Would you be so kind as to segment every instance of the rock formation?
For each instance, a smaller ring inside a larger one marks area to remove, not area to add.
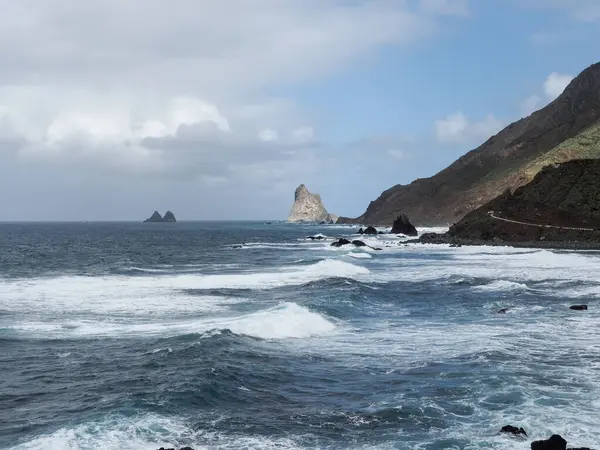
[[[310,193],[304,184],[302,184],[295,190],[295,200],[288,218],[288,222],[328,223],[334,223],[332,216],[328,213],[323,204],[320,195]]]
[[[390,225],[401,211],[407,213],[415,225],[449,225],[461,219],[464,215],[495,198],[508,188],[512,190],[529,182],[544,166],[576,159],[600,158],[600,62],[586,69],[572,81],[558,98],[540,110],[510,125],[476,149],[464,155],[448,167],[430,178],[416,180],[408,185],[397,185],[383,192],[378,199],[370,203],[365,213],[356,219],[340,217],[339,223]]]
[[[154,212],[151,217],[145,220],[144,219],[144,223],[163,223],[167,222],[172,223],[176,222],[175,216],[174,215],[171,211],[167,211],[163,217],[158,211],[154,211]]]
[[[417,230],[414,226],[410,221],[407,215],[403,213],[399,215],[393,223],[391,233],[394,234],[403,234],[407,236],[417,236],[418,234]]]

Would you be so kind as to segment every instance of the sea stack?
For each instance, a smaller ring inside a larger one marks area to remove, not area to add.
[[[158,211],[154,211],[154,212],[151,217],[145,220],[144,219],[144,223],[175,223],[176,221],[174,214],[170,211],[167,211],[163,217]]]
[[[295,190],[295,200],[288,218],[288,222],[328,223],[335,223],[332,217],[326,210],[319,194],[311,194],[303,183]]]

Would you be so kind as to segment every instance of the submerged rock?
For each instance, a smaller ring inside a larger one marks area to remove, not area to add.
[[[498,314],[505,314],[511,309],[509,308],[503,308],[498,311]]]
[[[321,223],[325,223],[330,224],[335,222],[332,217],[326,210],[319,194],[311,194],[303,183],[295,190],[295,200],[288,218],[288,222],[298,222]]]
[[[418,234],[417,230],[411,222],[406,214],[402,213],[396,219],[393,223],[391,233],[394,234],[403,234],[407,236],[417,236]]]
[[[574,310],[587,310],[588,308],[588,306],[586,305],[573,305],[569,307],[571,308],[569,309]]]
[[[521,427],[517,427],[510,425],[506,425],[501,428],[500,433],[504,433],[511,434],[517,436],[522,435],[527,436],[527,434],[525,430]]]
[[[368,245],[363,242],[364,241],[357,240],[353,240],[352,243],[354,246],[359,247],[364,247]]]
[[[559,435],[552,435],[549,439],[543,440],[535,441],[531,443],[531,450],[566,450],[567,441]]]

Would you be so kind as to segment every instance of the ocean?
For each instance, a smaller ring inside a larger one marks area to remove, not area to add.
[[[330,246],[331,241],[305,239],[318,233],[330,238],[351,236],[357,229],[350,226],[239,222],[183,222],[175,224],[101,223],[0,224],[0,449],[148,449],[190,446],[196,449],[529,449],[530,441],[560,434],[573,446],[592,446],[600,444],[600,253],[490,247],[459,247],[402,244],[403,239],[384,234],[363,240],[381,249]],[[506,424],[525,427],[530,438],[521,440],[497,433]],[[589,311],[571,311],[570,304],[588,303]]]

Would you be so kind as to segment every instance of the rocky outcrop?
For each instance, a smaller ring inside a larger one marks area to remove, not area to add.
[[[402,213],[396,219],[393,223],[391,233],[394,234],[402,234],[408,236],[417,236],[418,234],[417,230],[411,222],[406,214]]]
[[[571,308],[569,309],[573,310],[584,311],[588,310],[588,306],[586,305],[573,305],[569,307]]]
[[[174,214],[170,211],[166,211],[164,218],[158,211],[154,211],[154,212],[151,217],[145,220],[144,219],[144,223],[172,223],[176,222],[176,220]]]
[[[566,450],[567,441],[559,435],[552,435],[549,439],[545,440],[541,440],[535,441],[531,443],[531,450]]]
[[[335,223],[332,217],[326,210],[319,194],[311,194],[303,183],[295,190],[295,200],[288,218],[288,222],[328,223]]]
[[[511,434],[517,436],[521,435],[526,436],[527,436],[527,434],[525,430],[521,427],[517,427],[510,425],[506,425],[501,428],[500,433],[504,433]]]
[[[171,211],[167,211],[163,217],[163,222],[176,222],[176,220],[174,215]]]
[[[571,82],[559,97],[542,109],[510,125],[477,148],[466,154],[445,169],[430,178],[416,180],[408,185],[397,185],[383,192],[378,199],[370,203],[365,213],[356,219],[340,217],[339,223],[391,225],[400,211],[407,213],[415,225],[449,225],[458,221],[468,213],[495,198],[508,188],[512,190],[529,182],[544,165],[563,162],[578,158],[596,158],[600,157],[600,80],[600,62],[587,68]]]

